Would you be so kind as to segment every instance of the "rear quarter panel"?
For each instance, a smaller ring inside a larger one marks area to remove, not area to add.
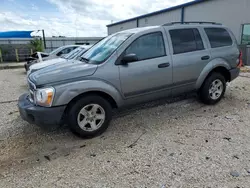
[[[227,61],[225,59],[219,58],[215,58],[209,62],[203,69],[198,78],[196,82],[196,86],[195,86],[197,90],[201,87],[204,81],[209,74],[214,69],[218,67],[223,67],[227,69],[228,70],[232,69],[231,68]]]
[[[211,48],[211,46],[208,38],[204,29],[205,27],[202,30],[202,35],[207,44],[206,45],[208,49],[210,52],[211,61],[206,65],[200,74],[199,78],[197,80],[196,85],[196,89],[199,89],[210,72],[217,67],[223,67],[229,70],[233,68],[236,68],[238,63],[237,61],[239,56],[239,51],[237,42],[234,35],[233,34],[228,28],[225,27],[221,27],[223,28],[227,30],[231,37],[232,41],[232,45],[223,47]],[[222,26],[208,26],[211,27],[217,27],[222,28],[220,27]]]
[[[207,42],[207,45],[210,51],[211,57],[212,60],[217,58],[221,58],[230,66],[230,70],[232,68],[236,68],[238,63],[237,61],[239,56],[239,50],[236,38],[235,37],[231,31],[231,30],[225,27],[218,26],[220,27],[218,28],[222,28],[226,30],[227,30],[232,40],[232,45],[230,46],[219,47],[215,48],[211,48],[211,46],[209,40],[205,31],[204,28],[208,28],[204,26],[203,31],[203,36]],[[214,26],[210,26],[209,28],[217,28]]]

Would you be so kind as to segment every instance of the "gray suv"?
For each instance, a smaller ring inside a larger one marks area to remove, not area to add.
[[[221,100],[226,90],[226,83],[235,79],[239,74],[240,53],[235,38],[230,30],[225,26],[214,23],[192,23],[171,23],[160,26],[144,27],[119,32],[108,36],[96,44],[80,57],[69,62],[53,65],[37,71],[29,75],[28,80],[30,93],[20,96],[18,104],[21,117],[28,122],[50,127],[67,123],[72,131],[83,137],[93,137],[105,131],[109,125],[112,115],[112,108],[118,108],[154,100],[165,97],[170,97],[196,90],[202,102],[209,104],[214,104]]]

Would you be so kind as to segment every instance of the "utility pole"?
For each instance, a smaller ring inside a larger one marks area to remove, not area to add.
[[[46,44],[45,37],[44,28],[42,31],[44,46],[44,49],[46,49]]]

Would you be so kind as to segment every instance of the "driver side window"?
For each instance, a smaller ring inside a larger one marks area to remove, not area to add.
[[[152,33],[144,35],[143,35],[138,38],[126,49],[125,54],[125,55],[130,54],[136,54],[136,57],[137,55],[139,61],[149,59],[165,56],[166,55],[164,43],[162,33],[160,32],[154,32],[156,33]]]

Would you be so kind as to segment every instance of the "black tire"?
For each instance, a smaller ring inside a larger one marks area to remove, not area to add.
[[[206,79],[203,84],[199,92],[200,99],[203,103],[211,105],[218,103],[222,98],[224,95],[226,88],[226,82],[225,78],[222,74],[215,72],[214,72],[207,78]],[[221,94],[219,98],[216,99],[212,99],[209,93],[209,90],[212,83],[217,79],[221,81],[223,85],[223,89]]]
[[[107,129],[112,118],[112,108],[109,102],[107,101],[103,98],[97,95],[86,95],[88,96],[84,96],[73,104],[71,106],[68,112],[67,117],[67,121],[70,128],[72,132],[79,136],[83,138],[91,138],[99,135],[105,131]],[[88,105],[90,104],[97,104],[101,106],[104,109],[105,113],[105,119],[103,123],[97,130],[93,131],[86,131],[84,130],[79,126],[77,118],[80,111],[84,106]]]
[[[27,73],[28,69],[27,64],[25,62],[24,67]]]

